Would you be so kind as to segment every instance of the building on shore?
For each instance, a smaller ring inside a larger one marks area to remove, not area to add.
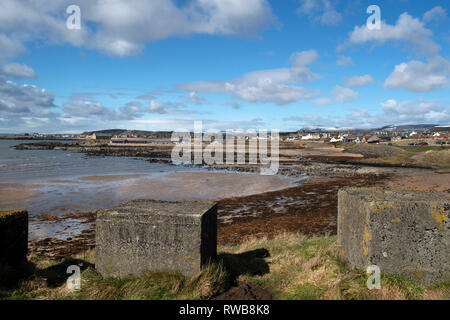
[[[91,138],[93,140],[108,140],[112,138],[113,136],[112,134],[102,133],[94,133],[96,132],[92,133]]]

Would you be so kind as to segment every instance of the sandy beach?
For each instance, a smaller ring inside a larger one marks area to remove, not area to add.
[[[35,198],[39,197],[42,193],[38,190],[41,186],[36,184],[32,185],[12,184],[0,184],[0,206],[5,207],[22,201],[26,201]]]

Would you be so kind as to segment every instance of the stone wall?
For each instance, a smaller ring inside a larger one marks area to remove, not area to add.
[[[423,285],[428,285],[443,282],[450,281],[450,194],[418,191],[404,191],[386,190],[375,188],[347,188],[339,191],[338,198],[338,245],[340,256],[351,266],[365,270],[370,265],[377,265],[381,270],[381,274],[398,274]]]
[[[207,202],[170,202],[146,200],[136,200],[119,206],[113,209],[100,211],[97,216],[96,231],[96,268],[105,278],[112,277],[122,277],[130,274],[139,275],[149,271],[158,271],[179,272],[188,276],[194,275],[200,271],[202,266],[216,258],[217,250],[217,207],[215,203]]]

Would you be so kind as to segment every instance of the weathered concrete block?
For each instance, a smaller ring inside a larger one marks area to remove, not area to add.
[[[28,215],[27,211],[11,210],[0,210],[0,265],[7,266],[13,268],[17,268],[27,260],[28,242]]]
[[[202,266],[216,258],[217,250],[217,204],[210,202],[170,202],[146,200],[138,200],[126,203],[110,210],[104,210],[98,213],[96,225],[96,269],[105,277],[122,277],[130,274],[139,275],[149,271],[157,271],[180,272],[186,275],[191,276],[199,272]]]
[[[385,190],[374,188],[347,188],[339,191],[338,198],[338,245],[339,251],[345,261],[351,266],[365,270],[370,265],[377,265],[383,274],[395,274],[403,276],[423,285],[427,285],[450,281],[450,194],[418,191],[405,191]]]

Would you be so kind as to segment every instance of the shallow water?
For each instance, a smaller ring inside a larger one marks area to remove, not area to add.
[[[278,176],[264,176],[257,174],[210,171],[200,168],[179,167],[167,164],[150,163],[142,159],[119,157],[88,157],[81,153],[65,151],[39,150],[15,150],[9,147],[23,142],[21,141],[0,140],[0,209],[27,209],[32,218],[43,214],[58,215],[74,212],[84,212],[113,207],[123,202],[136,199],[177,200],[217,200],[224,198],[254,194],[282,189],[297,184],[292,178]],[[61,227],[70,228],[49,222],[38,224],[32,222],[30,230],[31,238],[52,237]],[[74,226],[73,231],[81,231]]]

